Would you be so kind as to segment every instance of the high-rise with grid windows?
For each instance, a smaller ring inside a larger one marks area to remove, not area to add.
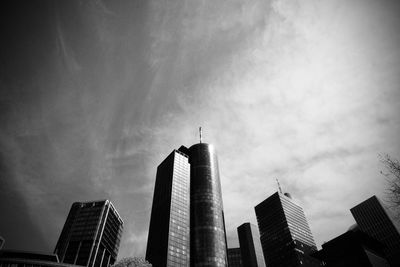
[[[189,209],[190,197],[189,191],[190,187],[190,166],[188,160],[188,156],[179,150],[174,150],[157,168],[156,180],[154,192],[146,254],[146,258],[154,267],[161,266],[190,266],[190,211]]]
[[[383,251],[391,266],[400,266],[400,235],[398,226],[391,216],[391,212],[386,208],[376,196],[373,196],[350,209],[351,212],[360,230],[379,241],[383,244]]]
[[[308,255],[316,250],[316,246],[304,213],[300,206],[293,202],[289,194],[283,194],[276,192],[255,207],[256,215],[260,233],[260,237],[266,265],[269,267],[298,267],[302,266],[309,267],[320,266],[320,262]]]
[[[107,267],[115,262],[118,252],[123,226],[123,222],[117,211],[109,200],[100,200],[102,201],[80,202],[73,203],[57,244],[54,253],[58,255],[60,262],[65,263],[90,267]]]
[[[158,166],[157,170],[146,253],[146,258],[154,267],[177,266],[187,267],[192,266],[228,266],[225,227],[217,158],[216,153],[212,145],[200,143],[187,148],[183,146],[173,152]]]

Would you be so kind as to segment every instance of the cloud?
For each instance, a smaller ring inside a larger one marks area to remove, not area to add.
[[[142,231],[137,234],[133,233],[128,234],[128,238],[127,243],[129,244],[130,248],[130,254],[142,257],[145,257],[145,250],[143,246],[143,244],[147,242],[147,234],[149,234],[145,231]]]
[[[60,4],[55,8],[41,8],[24,19],[20,13],[21,23],[55,21],[48,27],[31,26],[31,33],[26,33],[23,26],[14,29],[19,38],[7,38],[9,57],[3,51],[6,68],[1,77],[1,120],[0,143],[9,153],[2,152],[9,182],[3,186],[16,188],[31,217],[32,225],[38,225],[37,236],[48,232],[43,250],[49,250],[55,243],[72,201],[110,198],[126,223],[119,257],[144,255],[156,168],[159,163],[175,148],[197,142],[197,126],[204,128],[204,140],[215,145],[218,152],[226,221],[229,244],[237,244],[236,227],[247,220],[255,224],[254,206],[276,191],[275,178],[279,178],[283,187],[303,206],[318,244],[343,232],[352,221],[347,209],[373,194],[382,195],[384,185],[379,178],[378,153],[387,153],[399,158],[400,60],[398,30],[398,4],[393,1],[254,1],[245,3],[241,1],[153,1],[79,3],[75,1]],[[43,42],[28,49],[15,44],[28,44],[37,34]]]

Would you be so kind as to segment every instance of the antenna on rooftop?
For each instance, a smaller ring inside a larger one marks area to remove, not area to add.
[[[282,190],[278,179],[276,177],[276,179],[278,186],[279,191],[282,195]]]
[[[200,143],[202,143],[202,129],[203,128],[199,127],[199,133],[200,139]]]

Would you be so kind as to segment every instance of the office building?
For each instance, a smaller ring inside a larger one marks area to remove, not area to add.
[[[190,266],[190,172],[190,168],[188,156],[179,150],[174,150],[157,168],[156,178],[148,237],[146,254],[146,258],[154,267],[161,266]]]
[[[397,226],[391,217],[390,213],[387,209],[376,196],[372,196],[372,197],[359,204],[351,209],[350,210],[360,230],[374,238],[384,245],[384,253],[391,266],[400,266],[400,235]]]
[[[73,203],[57,244],[54,253],[58,255],[60,262],[65,263],[90,267],[107,267],[115,262],[118,252],[123,226],[123,221],[110,201],[106,200],[101,201],[81,202]]]
[[[190,147],[189,152],[189,160],[191,167],[191,188],[190,192],[191,196],[191,245],[192,257],[191,255],[192,266],[227,266],[227,252],[225,226],[218,165],[216,152],[213,146],[203,143],[199,143]]]
[[[260,240],[259,232],[257,226],[250,223],[244,223],[237,228],[242,258],[242,262],[244,267],[266,267],[264,257]]]
[[[228,248],[228,266],[231,267],[241,267],[243,266],[242,262],[241,249],[239,248]]]
[[[358,267],[388,267],[390,266],[383,254],[383,245],[379,242],[358,229],[358,227],[352,227],[349,231],[323,244],[322,249],[310,255],[324,262],[326,267],[341,267],[345,266]]]
[[[146,258],[154,267],[175,266],[227,266],[227,253],[225,229],[217,156],[213,146],[205,143],[199,143],[188,148],[181,146],[178,150],[174,150],[158,167],[156,178],[146,254]]]
[[[276,192],[255,207],[256,216],[260,233],[260,237],[266,264],[269,267],[286,267],[305,266],[309,267],[314,266],[320,266],[320,262],[308,255],[316,250],[316,246],[304,213],[301,207],[292,201],[290,195],[286,193],[285,195],[280,192]]]

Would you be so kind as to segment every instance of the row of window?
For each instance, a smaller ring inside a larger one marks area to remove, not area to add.
[[[186,243],[187,242],[186,239],[187,241],[186,234],[184,233],[177,233],[172,231],[170,232],[171,236],[170,238],[175,238],[177,240],[181,240],[182,243]]]
[[[186,256],[182,258],[183,257],[176,257],[176,256],[171,254],[168,258],[167,266],[175,267],[182,266],[189,266],[189,258]]]
[[[173,187],[177,189],[183,191],[181,190],[187,191],[189,187],[187,183],[183,181],[186,180],[181,178],[187,178],[185,177],[179,177],[179,176],[175,174],[174,177],[174,183]]]
[[[175,232],[175,236],[169,236],[169,246],[173,247],[178,248],[181,250],[185,250],[188,251],[190,247],[188,234],[176,234]]]

